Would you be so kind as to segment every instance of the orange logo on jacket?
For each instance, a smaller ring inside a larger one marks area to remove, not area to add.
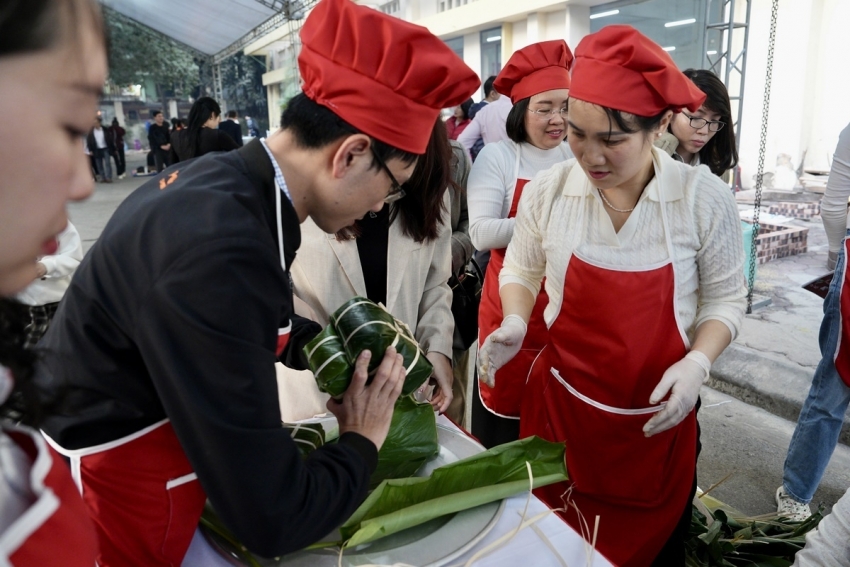
[[[179,169],[171,174],[167,179],[165,178],[160,179],[159,188],[163,190],[177,179],[179,174]]]

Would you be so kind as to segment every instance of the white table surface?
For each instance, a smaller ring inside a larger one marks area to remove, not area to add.
[[[554,514],[549,514],[534,524],[536,530],[529,527],[522,530],[503,546],[470,564],[476,567],[565,567],[612,567],[611,563],[597,552],[588,557],[584,540],[567,524]],[[465,566],[475,554],[503,536],[514,531],[522,520],[521,515],[528,499],[528,493],[507,498],[505,509],[493,529],[468,552],[446,564],[449,567]],[[201,534],[197,531],[181,567],[233,567],[230,563],[209,546]],[[532,518],[549,508],[533,495],[528,505],[527,518]],[[439,424],[455,428],[453,424],[443,416],[437,419]],[[538,531],[544,535],[552,545],[554,552],[542,539]],[[335,567],[338,563],[334,560],[327,563]],[[317,562],[316,567],[321,567]]]

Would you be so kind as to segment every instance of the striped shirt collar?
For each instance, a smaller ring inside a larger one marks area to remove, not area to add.
[[[289,200],[291,202],[293,201],[289,190],[280,168],[269,147],[268,146],[265,138],[261,138],[260,142],[267,154],[273,166],[275,174],[275,180],[279,188]]]

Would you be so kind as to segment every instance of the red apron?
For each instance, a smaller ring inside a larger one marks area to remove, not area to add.
[[[494,374],[495,386],[491,388],[479,380],[479,394],[484,407],[500,417],[518,419],[522,402],[522,397],[529,371],[535,359],[546,345],[548,333],[543,316],[543,312],[548,304],[548,298],[543,281],[528,323],[527,332],[520,350],[515,357]],[[506,248],[491,250],[490,260],[486,272],[479,307],[479,349],[492,332],[499,328],[503,319],[503,314],[499,291],[499,275],[503,266]],[[511,206],[507,218],[515,218],[523,190],[529,179],[519,179],[519,171],[521,146],[518,143],[515,169],[516,181]]]
[[[835,354],[835,359],[834,361],[837,372],[845,384],[850,388],[850,282],[847,277],[847,267],[850,260],[850,239],[845,239],[843,244],[844,248],[844,266],[841,274],[836,273],[834,277],[841,277],[839,297],[840,326],[839,339]]]
[[[548,440],[566,441],[566,461],[571,481],[538,489],[535,493],[552,508],[564,507],[563,493],[572,488],[569,498],[577,505],[592,532],[596,515],[600,516],[596,548],[615,564],[624,567],[650,565],[671,535],[689,498],[695,471],[696,445],[696,418],[693,412],[677,427],[647,439],[641,428],[661,406],[647,407],[650,395],[665,371],[687,353],[687,338],[677,321],[674,266],[669,258],[663,265],[631,267],[600,266],[582,258],[575,251],[568,263],[560,312],[550,328],[549,343],[531,371],[520,419],[521,437],[536,435]],[[562,515],[578,532],[583,533],[577,513],[572,507]],[[660,208],[671,259],[672,249],[663,200]]]
[[[30,485],[36,500],[19,518],[0,535],[0,564],[21,567],[92,567],[95,563],[98,546],[97,538],[86,509],[69,474],[67,464],[47,444],[37,432],[22,427],[4,426],[3,430],[31,458]]]

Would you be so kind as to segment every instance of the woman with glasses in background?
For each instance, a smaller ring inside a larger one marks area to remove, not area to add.
[[[325,326],[336,309],[357,294],[385,306],[389,312],[408,325],[434,368],[431,382],[437,386],[430,401],[436,411],[445,412],[452,400],[452,366],[453,322],[451,311],[452,294],[447,282],[451,273],[452,233],[447,188],[452,184],[451,151],[444,124],[438,119],[433,128],[425,154],[419,158],[410,179],[402,187],[376,153],[376,166],[381,167],[389,178],[392,186],[381,211],[367,214],[353,226],[332,234],[325,233],[310,218],[301,225],[301,247],[292,268],[294,295],[309,307],[308,313],[299,313]]]
[[[732,125],[731,106],[727,89],[721,80],[711,71],[688,69],[683,72],[706,96],[705,103],[694,113],[684,111],[675,115],[666,133],[656,145],[671,154],[673,158],[693,166],[704,164],[716,175],[721,177],[738,164],[738,157],[734,129]]]
[[[513,106],[507,118],[506,129],[510,140],[486,145],[473,165],[468,182],[469,233],[476,250],[491,252],[484,283],[479,311],[479,348],[487,341],[497,338],[502,317],[498,280],[506,249],[512,238],[517,209],[524,186],[537,174],[573,156],[565,142],[567,125],[566,121],[570,82],[569,70],[574,56],[564,40],[553,40],[529,45],[513,54],[494,82],[495,91],[511,99]],[[545,292],[541,291],[529,324],[528,332],[519,355],[499,372],[495,387],[478,382],[479,395],[472,395],[472,433],[487,447],[517,439],[519,434],[519,412],[525,380],[532,362],[545,344],[547,332],[541,315],[548,301]],[[487,360],[480,359],[478,365],[487,365]]]

